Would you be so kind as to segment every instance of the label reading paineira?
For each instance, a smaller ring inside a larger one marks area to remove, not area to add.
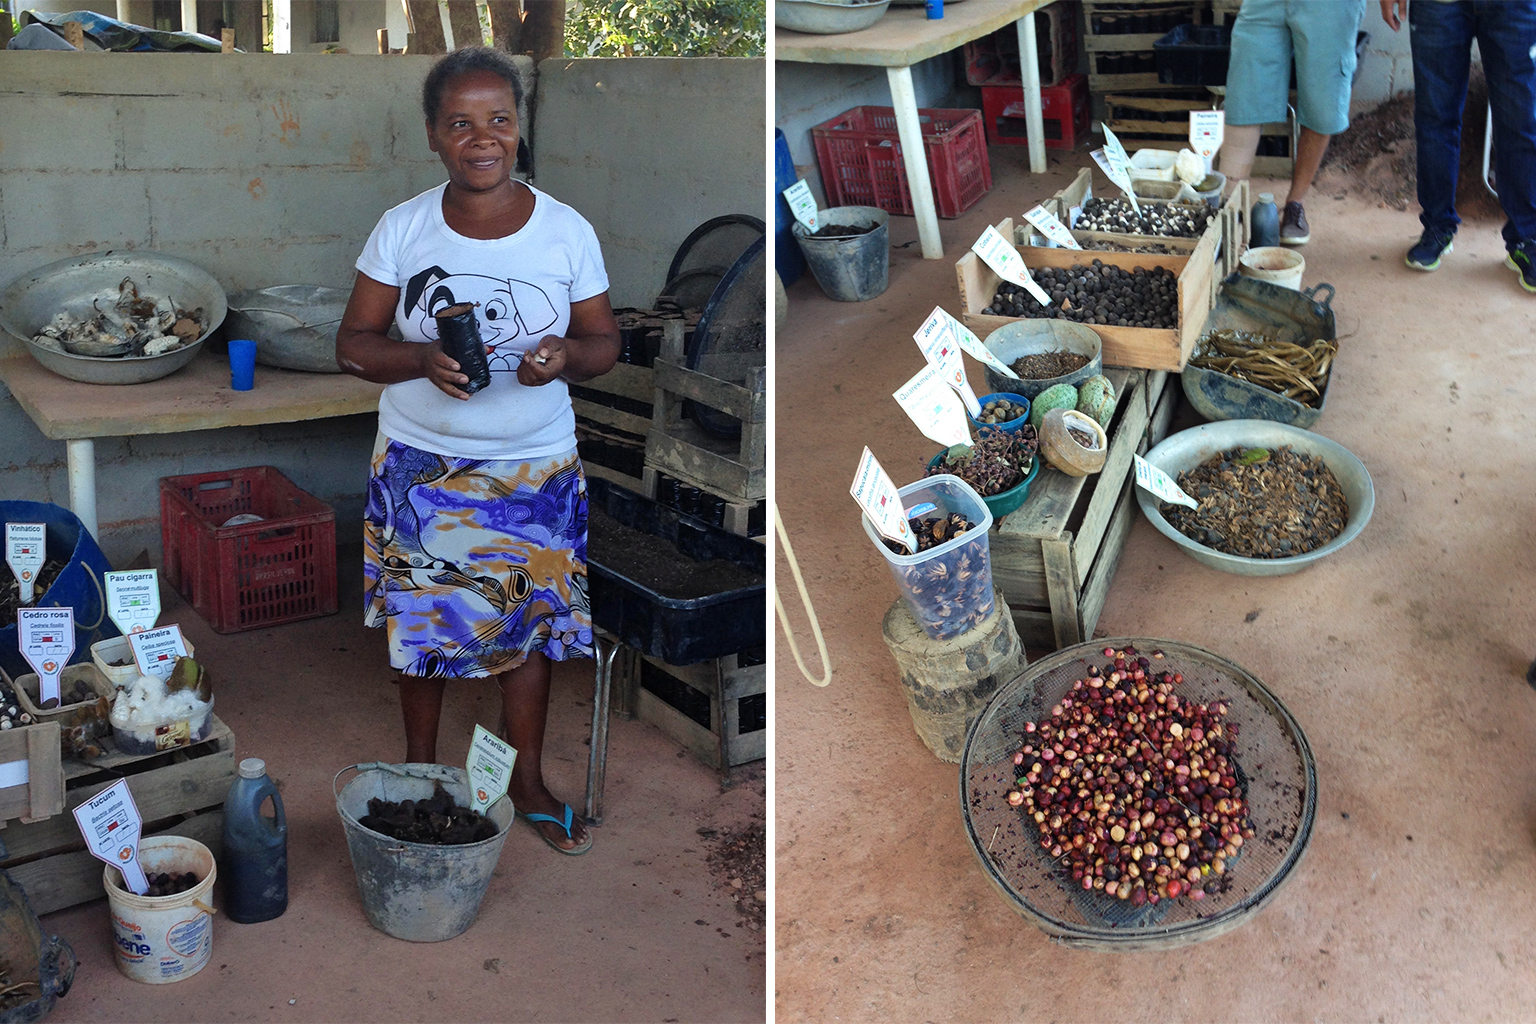
[[[471,809],[483,814],[507,792],[511,774],[517,755],[517,750],[477,723],[474,731],[467,764],[467,771],[471,795]]]
[[[1137,484],[1165,501],[1186,506],[1190,508],[1198,508],[1198,502],[1181,489],[1176,482],[1165,472],[1149,463],[1139,455],[1133,455],[1135,476]]]
[[[1051,298],[1033,279],[1017,250],[992,226],[988,226],[971,249],[1003,279],[1026,289],[1042,307],[1051,305]]]
[[[793,215],[810,232],[815,232],[819,226],[819,216],[816,202],[805,179],[801,179],[787,189],[783,193]]]
[[[112,620],[125,635],[153,629],[160,614],[161,606],[156,569],[110,572],[104,574],[108,613]]]
[[[46,523],[6,523],[5,550],[5,560],[11,568],[20,588],[20,604],[29,606],[34,599],[34,591],[39,573],[44,562],[46,543]]]
[[[979,400],[969,384],[965,373],[959,341],[951,326],[955,321],[944,311],[938,307],[912,336],[928,362],[938,367],[948,383],[960,397],[973,417],[981,416]]]
[[[18,639],[20,652],[39,676],[39,706],[45,708],[54,707],[60,700],[60,676],[76,646],[73,609],[69,607],[21,608],[17,610]]]
[[[130,643],[140,673],[164,679],[168,678],[173,670],[177,658],[187,656],[187,649],[178,625],[173,624],[161,628],[129,634]]]
[[[89,852],[98,859],[118,869],[129,889],[140,895],[147,893],[150,884],[138,860],[138,846],[142,830],[142,819],[125,779],[121,779],[74,809],[74,815]]]
[[[897,488],[875,458],[869,449],[865,446],[850,492],[879,534],[905,547],[909,553],[916,553],[917,545],[906,516]]]
[[[950,386],[939,366],[929,363],[892,395],[924,435],[947,448],[957,445],[970,445],[972,441],[964,407],[956,393]]]
[[[1192,150],[1204,159],[1207,172],[1211,170],[1213,157],[1220,148],[1224,139],[1224,110],[1193,110],[1189,116],[1189,139]]]

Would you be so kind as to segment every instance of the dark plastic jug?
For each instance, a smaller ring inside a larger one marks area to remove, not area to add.
[[[1271,247],[1279,245],[1279,221],[1278,212],[1272,193],[1261,193],[1251,209],[1250,247]]]
[[[282,915],[287,907],[286,819],[280,793],[266,773],[265,761],[258,758],[246,758],[239,763],[239,777],[231,787],[224,805],[223,854],[220,872],[225,885],[225,914],[238,923],[252,923],[269,920]],[[260,812],[268,797],[272,800],[275,817],[268,817]]]

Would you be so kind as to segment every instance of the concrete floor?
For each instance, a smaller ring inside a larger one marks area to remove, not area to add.
[[[352,763],[402,759],[404,743],[382,632],[362,628],[356,599],[361,587],[360,548],[343,551],[340,615],[222,637],[170,593],[161,622],[179,622],[216,679],[217,712],[236,735],[236,757],[261,756],[282,790],[289,826],[290,904],[285,916],[253,926],[215,919],[212,962],[195,977],[166,987],[135,983],[116,971],[105,898],[43,917],[44,931],[65,936],[81,960],[73,987],[51,1018],[68,1021],[751,1021],[765,1019],[766,936],[737,912],[725,880],[713,878],[705,860],[711,848],[698,829],[740,829],[765,818],[766,772],[762,762],[736,768],[733,787],[722,792],[718,775],[648,723],[612,719],[604,818],[588,855],[572,858],[555,853],[525,824],[515,822],[475,924],[459,938],[438,944],[409,944],[372,929],[364,915],[332,791],[332,775]],[[550,789],[580,810],[586,771],[594,663],[585,660],[556,668],[545,759]],[[444,763],[463,763],[475,721],[495,728],[500,698],[489,683],[448,695],[438,752]]]
[[[954,263],[988,223],[1019,214],[1066,183],[1087,154],[1053,154],[1050,175],[1029,177],[1021,149],[993,148],[994,191],[962,219],[941,222],[947,258],[924,262],[914,244],[892,250],[889,291],[865,304],[831,303],[808,276],[790,288],[790,314],[777,333],[777,499],[832,650],[833,683],[820,690],[802,681],[781,641],[777,682],[776,999],[779,1020],[1528,1020],[1536,1003],[1536,773],[1536,698],[1523,675],[1536,650],[1536,452],[1530,396],[1536,392],[1536,298],[1518,289],[1494,223],[1466,224],[1438,274],[1412,273],[1401,262],[1419,224],[1336,181],[1320,183],[1310,199],[1306,283],[1334,283],[1341,344],[1327,410],[1315,429],[1354,450],[1373,474],[1378,504],[1371,524],[1351,547],[1298,575],[1256,579],[1224,574],[1194,563],[1138,516],[1098,626],[1099,634],[1182,639],[1222,653],[1263,679],[1302,723],[1318,760],[1320,807],[1310,850],[1288,883],[1255,919],[1219,939],[1163,953],[1111,954],[1066,950],[1014,913],[984,879],[967,842],[957,802],[957,767],[938,761],[916,737],[879,622],[897,593],[882,558],[863,535],[848,487],[862,447],[869,444],[900,485],[916,477],[935,447],[907,421],[889,394],[923,364],[910,336],[936,303],[958,313]],[[916,239],[912,219],[891,219],[893,247]]]

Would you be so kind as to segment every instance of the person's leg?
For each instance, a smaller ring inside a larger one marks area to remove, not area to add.
[[[1421,208],[1420,220],[1428,242],[1454,235],[1460,222],[1455,206],[1463,111],[1467,92],[1473,25],[1472,3],[1461,0],[1446,2],[1428,0],[1409,4],[1410,42],[1414,70],[1417,195]],[[1490,94],[1494,87],[1490,76]]]
[[[1287,203],[1302,202],[1309,190],[1331,138],[1303,126],[1300,131],[1298,150],[1295,156],[1290,191],[1287,197]]]
[[[414,763],[436,763],[436,748],[445,682],[443,678],[427,678],[402,674],[398,682],[406,739],[406,761]]]
[[[1302,205],[1333,135],[1347,128],[1351,81],[1356,63],[1354,42],[1364,11],[1364,0],[1335,0],[1326,4],[1293,0],[1287,6],[1287,18],[1295,53],[1297,117],[1301,127],[1297,150],[1293,155],[1293,174],[1280,229],[1280,239],[1283,244],[1303,245],[1311,238]]]
[[[1233,26],[1224,108],[1226,124],[1219,166],[1231,186],[1249,177],[1260,138],[1260,126],[1265,123],[1285,120],[1291,57],[1291,40],[1284,23],[1285,0],[1246,0]]]
[[[1521,257],[1515,250],[1527,242],[1536,244],[1536,116],[1536,2],[1503,2],[1495,4],[1477,3],[1473,5],[1476,35],[1486,74],[1493,117],[1493,131],[1498,197],[1508,219],[1502,233],[1513,260]],[[1524,253],[1527,267],[1536,253]]]
[[[535,651],[517,668],[500,674],[499,679],[503,699],[502,735],[517,752],[509,787],[513,804],[518,812],[548,814],[557,818],[562,817],[564,802],[552,796],[545,783],[542,771],[542,750],[546,726],[551,677],[551,662],[545,654]],[[550,822],[533,823],[545,837],[565,849],[571,849],[583,843],[588,835],[585,824],[579,812],[573,815],[570,838],[560,826]]]

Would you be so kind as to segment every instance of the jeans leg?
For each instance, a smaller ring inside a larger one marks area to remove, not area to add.
[[[1536,145],[1536,3],[1527,1],[1490,3],[1479,1],[1474,4],[1477,37],[1487,79],[1493,118],[1493,135],[1499,200],[1508,218],[1502,233],[1508,249],[1536,237]]]
[[[1471,0],[1415,2],[1409,4],[1410,38],[1414,72],[1417,161],[1417,194],[1422,211],[1419,218],[1426,229],[1453,234],[1460,222],[1454,208],[1459,160],[1462,116],[1466,98],[1474,23]]]

